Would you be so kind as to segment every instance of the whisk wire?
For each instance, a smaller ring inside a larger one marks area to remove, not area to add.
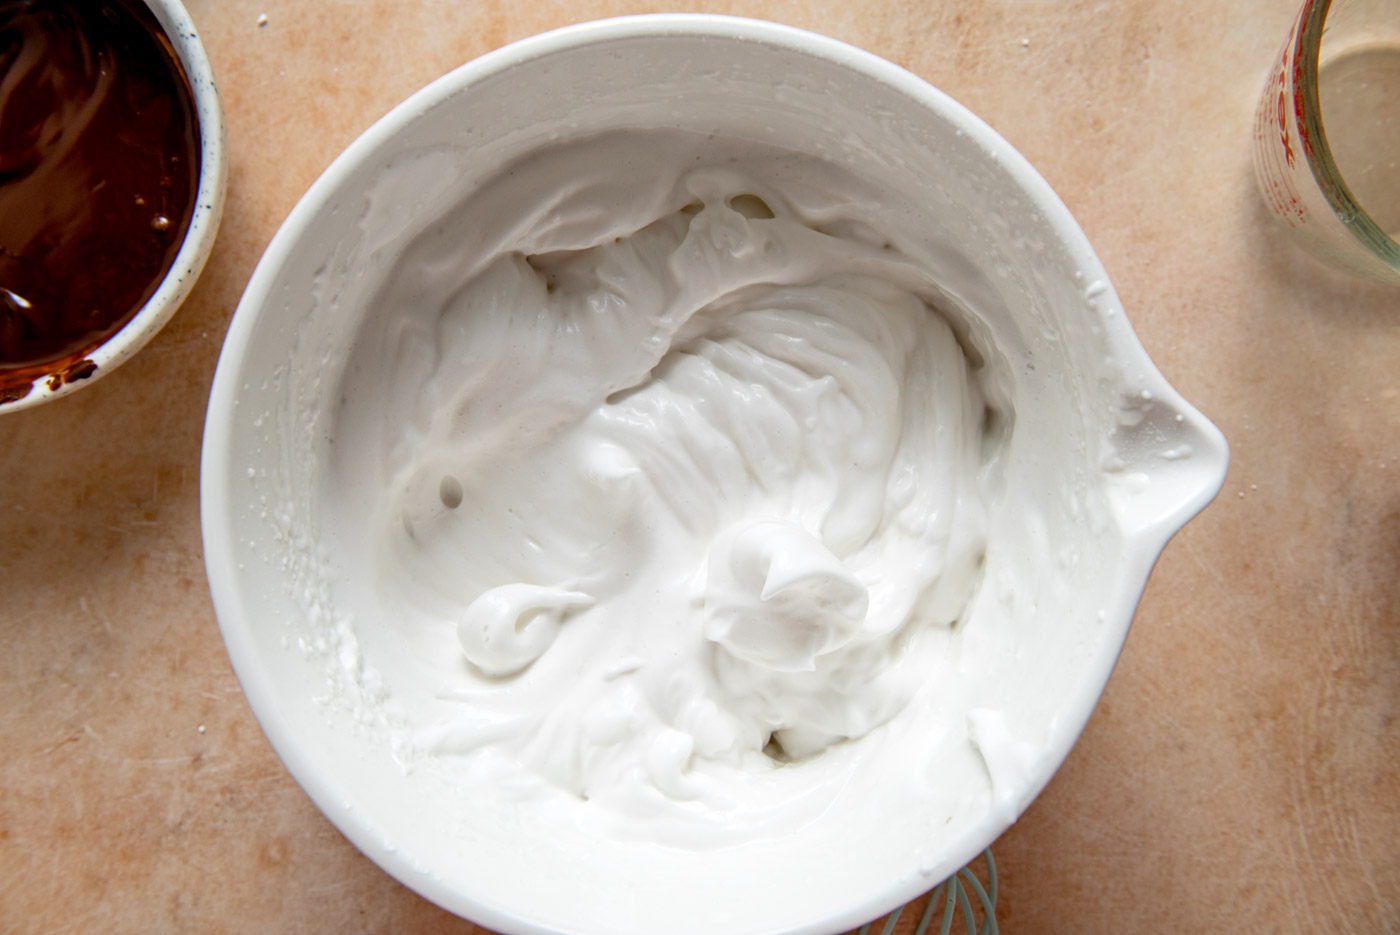
[[[955,916],[960,913],[966,926],[967,935],[1000,935],[995,915],[999,886],[999,880],[995,861],[989,848],[982,853],[987,866],[988,882],[985,887],[968,865],[962,868],[930,891],[919,921],[911,935],[927,935],[940,905],[943,907],[941,922],[937,935],[951,935]],[[915,900],[899,908],[885,918],[879,935],[893,935],[905,909],[914,904]],[[978,925],[969,894],[969,888],[982,910],[982,923]],[[867,923],[858,930],[857,935],[870,935],[878,919]]]
[[[956,886],[956,893],[958,904],[966,923],[968,935],[978,935],[978,932],[971,906],[967,896],[966,888],[960,884]]]
[[[940,884],[931,893],[927,904],[918,926],[914,935],[926,935],[944,888],[944,884]]]
[[[945,907],[939,935],[950,935],[955,906],[954,890],[959,886],[955,875],[947,882],[947,890],[944,903]]]
[[[984,922],[981,927],[977,929],[975,935],[999,935],[998,927],[995,918],[996,880],[994,868],[990,870],[989,877],[991,890],[990,895],[974,874],[965,868],[959,873],[972,888],[980,903],[983,911]],[[971,932],[970,912],[964,904],[964,911],[969,919],[969,928]],[[987,852],[989,867],[995,867],[990,862],[992,856]]]
[[[885,925],[882,930],[881,935],[892,935],[902,913],[905,907],[903,906],[890,915]]]

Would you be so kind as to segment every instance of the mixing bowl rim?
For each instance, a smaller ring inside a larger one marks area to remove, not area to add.
[[[1079,226],[1048,184],[1012,146],[973,113],[908,70],[835,39],[772,22],[706,14],[652,14],[614,18],[570,26],[517,41],[462,65],[410,96],[369,128],[337,157],[296,205],[267,248],[234,315],[218,365],[206,418],[201,485],[201,501],[206,562],[216,613],[234,668],[257,718],[287,768],[327,816],[359,849],[400,881],[448,909],[509,935],[557,935],[557,931],[520,917],[490,902],[488,893],[470,893],[422,871],[410,854],[384,848],[385,833],[361,814],[341,808],[336,780],[302,748],[277,702],[280,695],[263,667],[253,637],[253,622],[238,585],[232,531],[236,502],[230,495],[233,474],[231,441],[237,404],[259,315],[272,313],[271,296],[294,246],[306,235],[355,170],[408,125],[438,105],[511,68],[556,54],[617,41],[696,37],[757,43],[845,67],[892,88],[971,136],[1010,176],[1052,227],[1087,280],[1103,282],[1102,302],[1117,305],[1107,276]],[[1015,819],[990,811],[947,853],[932,875],[909,874],[878,897],[831,918],[779,930],[786,935],[813,935],[857,926],[906,902],[977,855]],[[1170,536],[1213,497],[1219,486],[1206,484],[1151,527],[1123,533],[1128,548],[1123,579],[1106,611],[1120,650],[1151,567]],[[1122,315],[1103,321],[1111,348],[1135,364],[1135,379],[1163,403],[1191,416],[1213,440],[1206,455],[1220,458],[1219,476],[1224,481],[1224,440],[1158,373]],[[1033,800],[1058,769],[1087,722],[1117,660],[1116,648],[1084,686],[1065,716],[1076,723],[1042,759],[1023,801]]]

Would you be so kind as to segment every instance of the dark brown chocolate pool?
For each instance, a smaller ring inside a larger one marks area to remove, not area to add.
[[[141,0],[0,0],[0,403],[25,396],[34,378],[51,374],[50,384],[84,378],[96,369],[86,356],[133,317],[169,271],[191,220],[199,177],[199,134],[189,83],[160,24]]]

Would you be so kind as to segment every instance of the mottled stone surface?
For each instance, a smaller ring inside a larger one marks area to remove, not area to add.
[[[1146,347],[1168,378],[1224,430],[1234,450],[1224,494],[1168,547],[1152,578],[1121,662],[1085,735],[1049,788],[1000,843],[1003,931],[1023,935],[1208,932],[1365,933],[1400,932],[1400,289],[1349,281],[1302,256],[1264,216],[1250,176],[1249,137],[1254,102],[1294,12],[1295,0],[1016,0],[680,3],[686,9],[751,15],[814,29],[862,46],[913,70],[970,107],[1017,146],[1056,188],[1094,242]],[[0,932],[478,933],[378,871],[333,829],[280,765],[249,711],[223,650],[204,578],[199,532],[198,463],[204,408],[223,332],[260,253],[302,192],[345,145],[404,96],[460,63],[514,39],[574,21],[660,8],[617,2],[500,3],[469,0],[189,0],[224,93],[230,144],[229,198],[221,234],[205,276],[175,320],[130,363],[74,396],[0,420]]]

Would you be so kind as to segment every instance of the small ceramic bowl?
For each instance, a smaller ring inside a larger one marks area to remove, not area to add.
[[[36,374],[27,385],[8,383],[0,394],[0,414],[37,405],[79,390],[112,370],[139,350],[170,320],[195,284],[210,254],[221,219],[226,184],[225,129],[220,99],[208,58],[190,16],[179,0],[145,0],[166,34],[189,83],[199,132],[200,171],[191,218],[181,247],[157,289],[129,321],[79,361],[66,360],[50,372]]]
[[[1224,439],[1155,369],[1130,327],[1104,270],[1066,208],[1024,158],[974,115],[909,72],[837,41],[770,23],[711,16],[661,15],[589,23],[521,41],[467,64],[411,97],[353,143],[311,188],[269,245],[233,318],[214,382],[205,429],[201,497],[206,563],[219,624],[248,701],[286,766],[344,834],[390,874],[449,910],[511,935],[766,935],[847,931],[915,897],[968,862],[1008,827],[1049,781],[1089,719],[1121,649],[1150,570],[1169,538],[1218,493],[1228,460]],[[396,689],[374,676],[375,654],[392,632],[336,603],[336,559],[355,543],[336,534],[322,500],[346,361],[378,307],[375,299],[413,239],[459,197],[530,154],[612,128],[665,128],[750,139],[826,158],[903,194],[912,226],[941,231],[945,296],[969,309],[969,339],[996,367],[1009,406],[1002,491],[991,511],[984,579],[962,626],[975,643],[983,616],[998,619],[1002,635],[976,646],[986,677],[968,688],[968,711],[940,712],[945,727],[915,733],[909,756],[877,765],[855,756],[838,802],[799,830],[715,850],[686,850],[568,828],[509,799],[464,788],[442,770],[403,767],[386,720]]]

